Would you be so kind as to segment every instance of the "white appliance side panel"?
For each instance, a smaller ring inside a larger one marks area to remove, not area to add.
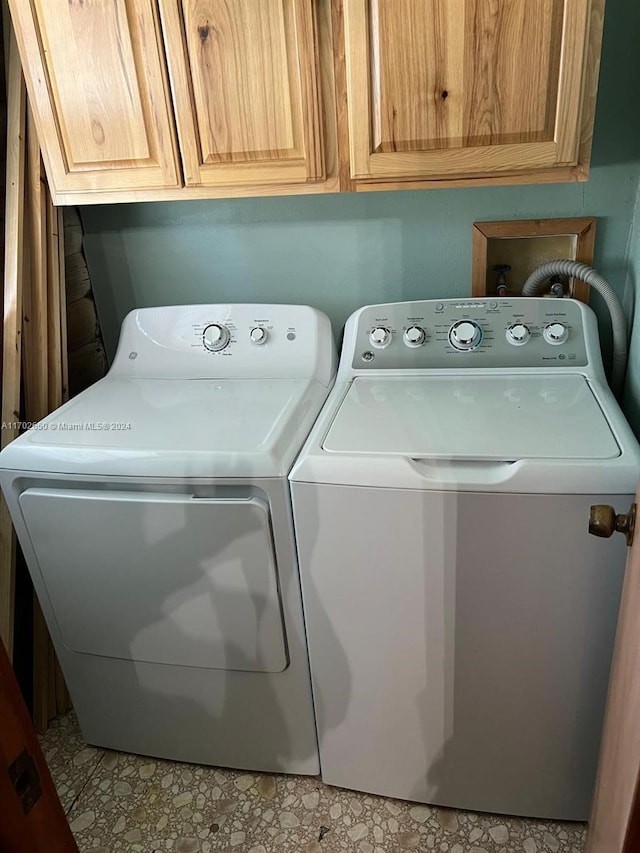
[[[198,499],[189,496],[100,491],[29,488],[20,495],[19,502],[64,644],[72,651],[117,658],[185,666],[277,673],[288,666],[268,506],[256,497],[244,500]]]
[[[632,496],[608,495],[559,496],[411,491],[291,483],[319,738],[323,781],[330,784],[405,799],[474,810],[583,821],[589,814],[626,551],[623,538],[601,541],[587,534],[588,507],[595,502],[612,502],[623,510]]]

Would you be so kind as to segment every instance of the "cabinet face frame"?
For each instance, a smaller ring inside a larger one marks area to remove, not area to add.
[[[111,13],[121,22],[126,20],[130,40],[128,58],[133,58],[135,79],[126,81],[131,87],[133,101],[138,98],[141,109],[140,124],[135,130],[142,133],[138,139],[139,156],[115,161],[74,163],[62,115],[57,108],[56,95],[58,91],[51,72],[54,67],[63,68],[64,59],[47,52],[46,36],[39,27],[38,6],[54,0],[8,0],[21,56],[29,58],[22,66],[54,201],[59,193],[75,192],[130,191],[176,188],[182,184],[181,177],[159,17],[155,0],[118,0]],[[65,0],[64,9],[73,5],[71,0]],[[144,85],[144,91],[138,88],[137,83]]]
[[[530,142],[424,150],[373,151],[374,117],[375,109],[372,76],[379,59],[372,48],[372,8],[378,0],[343,0],[345,24],[345,45],[351,177],[360,181],[398,181],[402,179],[429,180],[475,179],[493,175],[497,180],[508,174],[547,172],[555,168],[569,169],[577,166],[582,158],[582,144],[587,131],[581,122],[584,95],[589,96],[588,85],[591,73],[587,63],[596,63],[596,81],[599,58],[601,19],[605,0],[564,0],[564,15],[554,136],[552,141]],[[589,103],[589,120],[593,123],[593,104]],[[593,48],[597,38],[596,52]]]
[[[189,36],[186,30],[185,5],[194,0],[158,0],[165,36],[169,70],[184,169],[186,185],[195,187],[258,184],[304,183],[323,180],[325,176],[322,101],[320,83],[320,45],[318,35],[317,0],[278,0],[273,10],[281,13],[285,55],[280,55],[279,62],[273,57],[271,72],[276,75],[275,65],[288,68],[289,102],[280,101],[280,113],[274,116],[274,136],[283,135],[283,126],[289,118],[293,146],[287,151],[248,151],[226,152],[206,153],[203,138],[207,135],[205,125],[212,117],[198,109],[203,100],[202,91],[206,90],[206,79],[198,80],[191,60]],[[197,28],[203,46],[216,28],[208,23]],[[275,93],[265,92],[265,101],[260,105],[265,116],[269,107],[277,108]],[[240,101],[246,98],[246,92],[230,92]],[[275,50],[276,44],[263,44],[260,48]],[[223,90],[227,82],[224,78],[216,81]],[[238,57],[247,46],[246,42],[238,47]],[[221,103],[221,116],[230,105]],[[274,102],[266,104],[268,94],[273,95]],[[219,135],[224,135],[224,126],[218,129]],[[217,136],[210,127],[209,136]]]

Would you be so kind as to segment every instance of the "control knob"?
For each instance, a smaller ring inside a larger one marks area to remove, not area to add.
[[[568,339],[569,333],[569,329],[564,323],[554,322],[548,324],[543,331],[544,340],[548,343],[554,345],[559,345],[564,343]]]
[[[228,328],[220,324],[214,323],[209,325],[204,329],[203,336],[203,343],[206,349],[213,352],[221,351],[227,346],[230,340],[230,333]]]
[[[457,322],[452,325],[449,331],[449,341],[454,348],[463,351],[468,351],[474,349],[481,343],[483,336],[482,328],[478,323],[472,320],[463,320]]]
[[[251,343],[258,346],[262,346],[267,342],[268,338],[268,331],[263,327],[257,326],[252,328],[249,335]]]
[[[508,327],[506,333],[507,341],[514,346],[521,346],[527,343],[531,335],[529,327],[522,323],[515,323]]]
[[[375,327],[371,332],[369,338],[372,346],[381,349],[387,347],[391,342],[392,338],[392,334],[390,330],[384,327]]]
[[[406,346],[414,348],[419,347],[425,342],[426,336],[425,330],[421,327],[413,325],[404,330],[403,339]]]

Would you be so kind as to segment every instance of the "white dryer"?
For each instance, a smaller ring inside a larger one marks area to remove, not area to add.
[[[606,543],[587,534],[591,504],[608,503],[628,508],[640,474],[640,449],[604,379],[594,313],[573,300],[523,299],[426,301],[367,306],[348,320],[336,384],[290,476],[319,737],[322,779],[329,784],[417,801],[474,810],[561,819],[587,819],[592,795],[625,556],[625,539]]]
[[[282,305],[203,305],[136,310],[125,319],[115,360],[107,376],[15,440],[0,455],[0,481],[86,740],[95,745],[174,759],[257,770],[317,774],[317,747],[287,475],[334,381],[335,349],[328,317],[309,307]]]

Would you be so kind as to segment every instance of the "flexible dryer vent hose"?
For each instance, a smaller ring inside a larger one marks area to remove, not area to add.
[[[613,355],[610,385],[614,394],[619,398],[622,393],[627,361],[627,337],[626,320],[622,306],[614,290],[604,277],[591,267],[579,262],[568,260],[559,260],[546,263],[537,268],[528,278],[522,290],[522,296],[536,296],[544,284],[552,275],[564,275],[578,279],[590,285],[601,295],[609,311],[613,335]]]

